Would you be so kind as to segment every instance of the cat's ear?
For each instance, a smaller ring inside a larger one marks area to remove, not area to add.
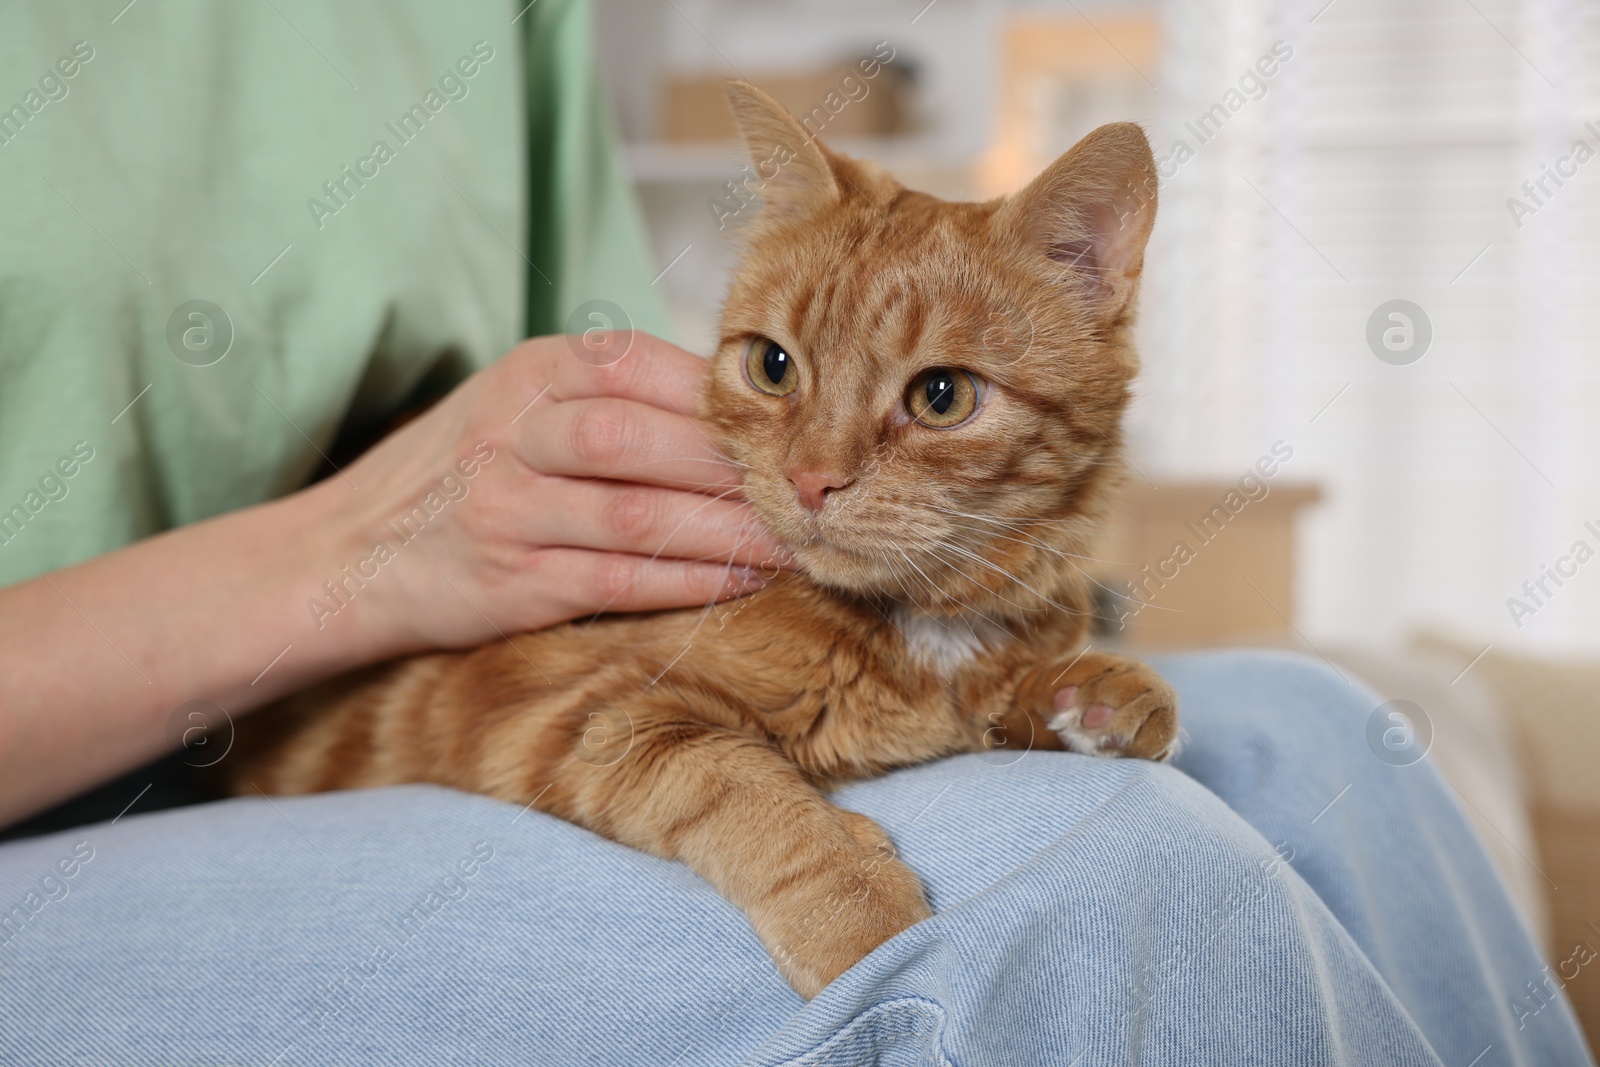
[[[756,176],[760,182],[767,216],[801,216],[840,197],[838,184],[823,149],[801,123],[764,92],[748,82],[729,79],[726,90],[735,121],[748,149]]]
[[[1135,291],[1157,206],[1157,172],[1147,138],[1138,125],[1125,122],[1101,126],[1082,139],[1003,206],[998,217],[1028,248],[1060,264],[1064,278],[1080,285],[1104,322],[1116,318],[1128,308]]]

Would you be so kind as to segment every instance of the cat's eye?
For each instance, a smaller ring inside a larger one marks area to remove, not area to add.
[[[792,356],[777,343],[767,338],[758,338],[751,344],[746,357],[745,370],[749,381],[760,391],[776,396],[783,396],[792,393],[798,385],[798,376]]]
[[[978,384],[968,372],[951,368],[936,368],[922,373],[913,379],[906,396],[906,407],[911,416],[923,425],[942,429],[951,428],[965,422],[976,409],[978,398]]]

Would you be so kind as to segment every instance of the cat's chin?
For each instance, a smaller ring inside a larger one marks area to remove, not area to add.
[[[875,593],[886,584],[886,570],[881,562],[866,554],[826,543],[814,542],[805,546],[792,548],[802,571],[819,585],[840,591],[861,594]]]
[[[1028,573],[1026,578],[999,591],[921,555],[873,547],[859,549],[821,540],[790,547],[797,560],[799,571],[818,587],[849,598],[897,604],[937,618],[970,617],[992,621],[1034,622],[1072,598],[1071,591],[1050,580],[1050,575]]]
[[[885,553],[860,551],[826,542],[814,542],[804,547],[793,549],[803,573],[815,584],[831,591],[853,597],[892,601],[917,607],[939,614],[947,614],[961,610],[961,605],[951,598],[922,596],[924,590],[907,581],[907,568],[902,564],[898,569],[886,560]]]
[[[891,596],[900,600],[904,594],[897,584],[895,577],[880,553],[870,553],[823,541],[815,541],[791,549],[797,558],[800,570],[816,584],[833,591],[856,596]]]

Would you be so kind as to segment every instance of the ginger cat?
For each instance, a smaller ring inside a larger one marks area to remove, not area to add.
[[[921,886],[873,821],[830,804],[833,785],[948,755],[1004,745],[1156,759],[1170,756],[1177,732],[1175,695],[1149,667],[1120,656],[1081,650],[1093,598],[1081,567],[1119,479],[1120,421],[1138,361],[1130,340],[1134,298],[1155,208],[1156,170],[1144,134],[1126,122],[1096,129],[1017,195],[984,203],[948,203],[902,187],[874,165],[834,154],[757,88],[731,82],[728,96],[764,185],[765,204],[728,297],[702,413],[721,449],[745,474],[744,495],[802,566],[749,597],[710,609],[600,618],[520,635],[468,652],[423,655],[367,669],[304,693],[241,724],[233,789],[285,794],[429,781],[535,807],[624,844],[687,864],[744,912],[788,981],[808,999],[885,940],[930,914]]]

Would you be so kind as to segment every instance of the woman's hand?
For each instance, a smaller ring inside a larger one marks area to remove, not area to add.
[[[336,475],[287,497],[165,533],[80,564],[0,589],[0,827],[176,748],[193,701],[203,701],[234,717],[325,678],[405,652],[476,644],[598,612],[688,607],[750,590],[786,559],[738,498],[738,476],[691,418],[706,365],[697,357],[646,335],[635,335],[630,351],[614,365],[595,367],[564,337],[528,341]]]
[[[635,334],[626,354],[605,366],[595,366],[575,338],[549,337],[527,341],[313,491],[326,497],[326,521],[348,534],[348,562],[328,578],[336,595],[313,597],[307,612],[320,628],[358,625],[389,653],[423,648],[462,647],[604,611],[637,611],[701,605],[757,589],[790,559],[765,532],[739,494],[739,476],[693,418],[706,361],[648,335]]]

